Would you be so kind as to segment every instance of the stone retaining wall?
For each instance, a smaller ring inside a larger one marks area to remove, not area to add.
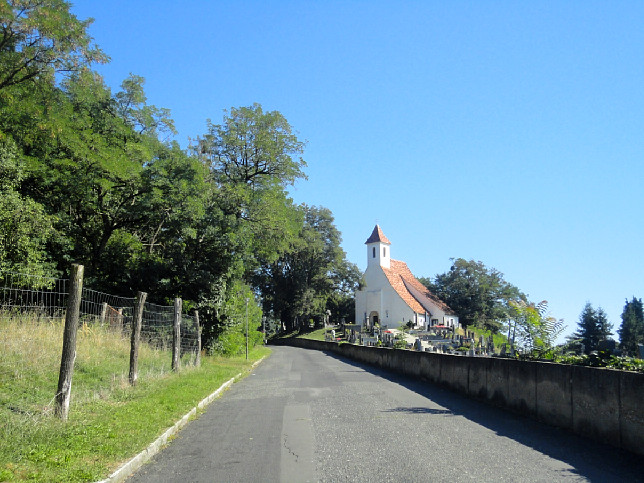
[[[581,435],[644,455],[644,374],[606,369],[527,361],[454,355],[370,347],[304,339],[283,339],[279,343],[310,349],[329,351],[354,360],[441,385],[457,392],[571,431]]]

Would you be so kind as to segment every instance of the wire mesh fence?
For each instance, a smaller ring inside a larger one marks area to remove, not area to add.
[[[0,271],[0,373],[11,374],[14,380],[38,380],[42,377],[54,378],[62,364],[63,333],[73,281]],[[130,369],[130,384],[136,380],[131,378],[132,354],[135,350],[133,340],[137,298],[116,296],[83,287],[81,294],[78,321],[74,324],[78,334],[76,345],[77,355],[74,364],[78,373],[74,378],[74,397],[77,401],[100,397],[114,388],[128,383],[128,369]],[[144,378],[157,377],[172,370],[176,352],[180,365],[195,364],[199,362],[200,336],[197,318],[176,311],[174,305],[167,306],[146,302],[143,306],[139,341],[136,345],[137,359],[136,371]],[[43,406],[42,398],[33,402],[34,406]],[[5,398],[0,389],[0,407]],[[21,363],[26,358],[34,364]]]
[[[175,306],[164,306],[146,302],[144,305],[142,322],[141,327],[141,341],[145,342],[151,346],[161,350],[171,350],[173,345]],[[183,361],[186,355],[190,357],[190,362],[193,362],[198,348],[199,336],[199,331],[194,317],[182,313],[180,327],[180,357]]]
[[[90,324],[97,324],[103,328],[122,333],[125,335],[130,333],[135,303],[135,298],[121,297],[92,290],[84,287],[82,291],[80,310],[80,319],[81,323]]]
[[[27,313],[38,318],[62,318],[66,310],[69,287],[69,280],[29,275],[29,274],[0,271],[0,310],[4,316],[13,316]]]

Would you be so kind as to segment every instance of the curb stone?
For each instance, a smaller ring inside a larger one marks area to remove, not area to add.
[[[169,439],[176,435],[196,414],[198,409],[203,409],[222,394],[235,380],[242,376],[242,372],[235,376],[221,385],[219,388],[200,402],[171,427],[169,428],[145,449],[121,466],[106,479],[98,481],[97,483],[120,483],[124,481],[154,456],[167,444]],[[264,360],[264,357],[253,363],[249,370],[251,371]]]

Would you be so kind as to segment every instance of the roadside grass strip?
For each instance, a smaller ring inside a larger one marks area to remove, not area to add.
[[[129,461],[120,467],[106,479],[97,483],[119,483],[125,480],[145,464],[165,446],[188,422],[196,417],[199,411],[203,410],[233,384],[238,379],[242,377],[244,373],[239,373],[234,377],[225,382],[215,391],[200,402],[197,406],[192,409],[144,450],[139,453]],[[265,359],[263,357],[251,365],[249,372]]]
[[[140,376],[135,387],[128,384],[128,341],[99,327],[87,327],[79,329],[76,361],[68,422],[64,422],[53,416],[53,401],[57,386],[62,348],[62,322],[8,319],[0,317],[0,459],[0,481],[97,481],[105,478],[142,451],[148,451],[152,440],[162,439],[177,422],[190,420],[192,409],[217,397],[212,391],[227,382],[248,373],[252,363],[268,355],[271,351],[263,346],[252,349],[248,361],[243,357],[202,357],[202,367],[184,365],[178,373],[170,371],[171,353],[142,346],[139,357]]]

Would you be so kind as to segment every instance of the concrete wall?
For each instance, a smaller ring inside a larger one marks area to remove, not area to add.
[[[360,346],[302,339],[287,339],[281,343],[309,349],[329,351],[354,360],[438,384],[460,393],[571,431],[581,435],[644,455],[644,374],[604,369],[548,363],[492,358],[471,357]]]

